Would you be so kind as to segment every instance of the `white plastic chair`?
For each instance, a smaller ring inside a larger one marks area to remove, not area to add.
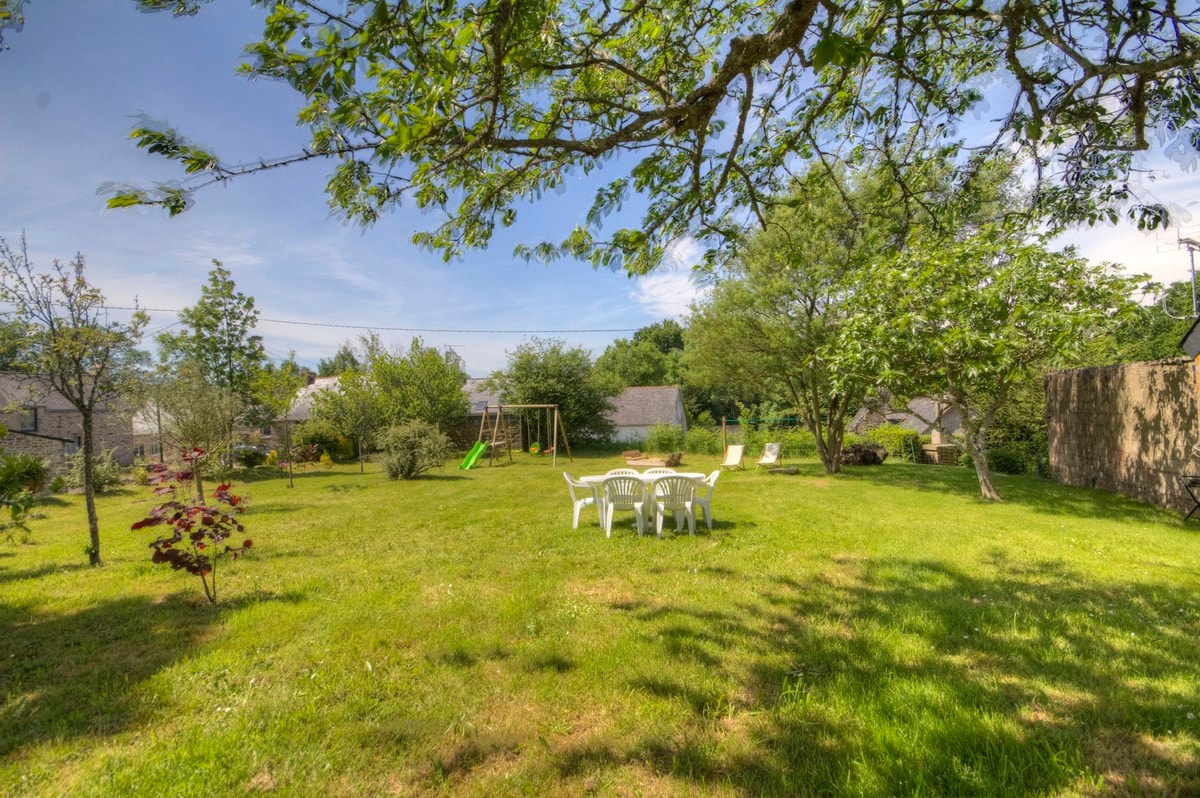
[[[762,456],[756,463],[756,469],[762,467],[773,467],[779,465],[781,461],[781,443],[766,443]]]
[[[638,471],[634,468],[622,467],[609,470],[605,475],[606,477],[619,476],[634,476],[638,474]]]
[[[616,510],[631,510],[635,513],[638,535],[643,535],[645,531],[646,488],[643,482],[635,476],[619,475],[607,478],[602,482],[603,521],[607,537],[611,537],[613,518]]]
[[[744,452],[744,445],[741,444],[729,445],[726,451],[724,460],[720,467],[732,470],[740,470],[744,467],[742,463]]]
[[[651,494],[656,520],[656,532],[658,537],[662,537],[663,519],[667,512],[671,512],[676,522],[676,530],[681,529],[683,515],[688,519],[689,533],[694,536],[695,532],[695,513],[694,502],[696,483],[692,478],[674,475],[661,476],[651,484]]]
[[[660,466],[646,469],[642,474],[650,476],[659,475],[671,475],[677,473],[676,469],[670,467]]]
[[[600,523],[603,527],[603,508],[598,499],[596,485],[583,482],[574,478],[567,473],[562,472],[567,483],[573,506],[574,515],[573,522],[573,529],[578,529],[580,514],[583,509],[588,506],[596,506],[598,510]]]
[[[703,496],[697,495],[693,501],[696,512],[703,511],[709,532],[711,532],[713,527],[713,521],[711,508],[710,504],[712,496],[715,490],[715,485],[721,473],[720,469],[716,469],[702,481],[703,485],[707,486],[707,493]]]

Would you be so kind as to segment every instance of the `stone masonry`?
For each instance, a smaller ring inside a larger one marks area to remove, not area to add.
[[[1194,365],[1187,361],[1159,361],[1053,372],[1046,376],[1050,468],[1054,479],[1065,484],[1094,487],[1184,511],[1193,505],[1177,478],[1182,473],[1200,473],[1200,467],[1191,450],[1200,441]]]

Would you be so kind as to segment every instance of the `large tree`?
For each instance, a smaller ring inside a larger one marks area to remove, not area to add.
[[[870,278],[853,293],[844,327],[847,333],[839,347],[826,349],[826,356],[841,367],[877,375],[879,381],[901,399],[924,394],[950,403],[962,418],[963,445],[973,460],[983,498],[999,500],[988,463],[988,429],[1022,382],[1046,367],[1068,363],[1130,306],[1128,296],[1137,279],[1121,276],[1108,264],[1093,265],[1071,252],[1050,250],[1044,239],[1031,235],[1023,228],[991,223],[958,238],[923,233],[909,240],[903,250],[877,263]]]
[[[595,374],[591,355],[580,347],[569,347],[562,340],[532,338],[509,352],[506,368],[492,375],[491,381],[505,404],[557,404],[565,428],[573,441],[592,442],[605,440],[611,436],[613,429],[609,416],[613,409],[611,398],[621,391],[618,385]],[[541,424],[534,413],[530,418],[530,424]]]
[[[442,350],[424,345],[421,338],[413,338],[408,350],[402,354],[391,353],[380,347],[374,337],[363,341],[368,357],[371,381],[379,390],[387,418],[393,424],[418,418],[443,431],[466,419],[469,403],[463,391],[467,376],[460,356],[450,348]]]
[[[351,368],[342,372],[336,386],[316,392],[313,398],[313,416],[318,419],[328,421],[338,432],[354,441],[361,473],[365,471],[365,455],[373,445],[376,434],[388,421],[382,393],[370,374],[364,370]]]
[[[832,474],[839,471],[846,419],[859,405],[870,383],[849,366],[836,374],[824,349],[841,345],[844,335],[845,297],[868,275],[871,263],[896,240],[887,233],[896,219],[890,215],[875,215],[855,221],[842,201],[837,182],[826,169],[815,169],[792,187],[794,203],[773,208],[763,231],[751,237],[718,280],[710,298],[694,307],[686,337],[685,359],[690,377],[704,384],[728,386],[780,402],[795,411],[813,435],[823,467]],[[887,193],[874,197],[874,205],[886,204]]]
[[[17,249],[0,237],[0,299],[10,306],[12,317],[18,324],[7,329],[21,331],[21,364],[37,379],[59,393],[79,412],[82,430],[83,486],[89,533],[88,557],[92,565],[102,564],[94,484],[95,445],[94,428],[96,410],[131,397],[146,356],[136,348],[149,317],[137,310],[128,322],[112,320],[101,291],[86,281],[84,256],[78,255],[66,265],[54,260],[50,273],[36,274],[23,237]]]
[[[558,240],[523,252],[546,257],[564,253],[640,273],[656,266],[669,242],[690,234],[717,245],[735,240],[748,218],[765,224],[771,199],[783,193],[798,165],[817,159],[830,163],[874,152],[893,165],[901,181],[913,156],[921,150],[1018,153],[1032,168],[1036,210],[1062,221],[1110,219],[1124,210],[1144,224],[1163,224],[1167,210],[1134,195],[1129,178],[1153,140],[1182,161],[1194,157],[1198,137],[1200,10],[1193,4],[1075,0],[874,0],[840,4],[825,0],[561,0],[415,4],[407,0],[283,0],[273,6],[241,72],[288,83],[303,99],[298,121],[312,131],[306,150],[267,160],[227,161],[167,128],[141,126],[132,133],[140,147],[178,162],[190,178],[152,189],[117,187],[110,207],[156,203],[177,214],[190,204],[195,187],[317,158],[336,164],[326,190],[333,210],[368,225],[402,201],[444,212],[444,223],[414,238],[447,258],[489,242],[497,225],[510,226],[530,199],[571,183],[603,162],[606,168],[585,221]],[[646,198],[640,224],[602,232],[600,223],[636,193]],[[137,0],[142,7],[194,14],[207,0]]]
[[[161,333],[157,338],[161,359],[172,364],[186,362],[200,369],[204,377],[219,387],[232,392],[248,403],[254,400],[253,381],[256,372],[267,363],[261,336],[253,334],[259,315],[253,298],[237,290],[231,272],[215,259],[206,284],[201,289],[201,297],[195,304],[182,310],[179,315],[182,329],[176,333]]]

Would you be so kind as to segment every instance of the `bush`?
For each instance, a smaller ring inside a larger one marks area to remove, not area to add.
[[[722,454],[720,436],[717,431],[702,427],[694,427],[689,429],[684,438],[683,450],[690,454],[701,455],[718,455]]]
[[[0,481],[5,485],[13,485],[32,494],[41,493],[45,488],[48,475],[48,465],[44,459],[25,454],[5,455],[0,466]]]
[[[783,444],[782,454],[785,459],[792,459],[810,457],[816,457],[816,442],[811,432],[806,427],[798,426],[782,430],[776,439]]]
[[[121,478],[121,467],[112,457],[112,449],[93,457],[93,489],[98,493],[120,484]],[[84,466],[83,449],[67,457],[68,469],[65,476],[67,486],[76,489],[82,489],[84,485]]]
[[[311,446],[315,446],[319,456],[321,452],[326,452],[336,459],[342,459],[352,457],[354,453],[353,444],[349,439],[339,433],[329,421],[322,419],[312,419],[301,424],[292,432],[291,443],[294,449],[304,449]]]
[[[378,457],[389,479],[409,479],[435,467],[442,467],[452,452],[450,440],[434,426],[424,421],[414,420],[385,429],[378,437],[380,453]]]
[[[259,449],[252,446],[242,446],[237,449],[235,453],[235,458],[239,465],[245,468],[253,468],[263,464],[267,458],[267,454]]]
[[[999,447],[988,452],[988,459],[991,470],[1001,473],[1015,475],[1024,474],[1026,470],[1026,462],[1023,454],[1018,450],[1006,447]]]
[[[651,426],[647,435],[644,448],[648,451],[655,452],[671,452],[684,450],[685,438],[682,428],[676,425],[662,424],[656,424]]]
[[[868,431],[865,436],[866,440],[883,446],[891,456],[910,462],[915,462],[915,452],[921,451],[921,435],[915,430],[892,424],[888,424]]]

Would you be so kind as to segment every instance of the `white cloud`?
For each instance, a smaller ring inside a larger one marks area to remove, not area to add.
[[[638,278],[635,290],[631,294],[634,301],[647,312],[660,318],[668,317],[681,318],[689,313],[690,305],[707,291],[697,283],[693,269],[702,260],[703,250],[694,239],[684,238],[673,243],[666,254],[663,265],[649,275]]]

